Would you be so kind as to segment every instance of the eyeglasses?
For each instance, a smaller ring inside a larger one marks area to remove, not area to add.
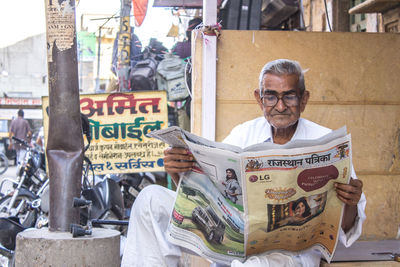
[[[299,96],[298,98],[297,94],[293,93],[283,94],[285,95],[281,96],[280,97],[274,94],[266,93],[268,94],[261,94],[260,96],[262,100],[264,106],[271,107],[275,106],[278,102],[280,100],[282,100],[284,104],[288,107],[297,106],[299,102]]]

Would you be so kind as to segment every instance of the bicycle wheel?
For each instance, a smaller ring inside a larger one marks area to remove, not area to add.
[[[6,172],[8,168],[8,159],[5,154],[1,153],[0,154],[0,175]]]

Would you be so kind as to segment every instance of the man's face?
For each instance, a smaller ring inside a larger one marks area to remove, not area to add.
[[[285,129],[295,124],[300,117],[301,112],[303,112],[307,103],[309,96],[309,92],[305,91],[301,97],[300,92],[297,87],[298,79],[296,75],[281,75],[265,74],[262,83],[263,95],[268,94],[276,95],[281,98],[285,95],[295,94],[298,98],[298,104],[294,106],[287,106],[282,99],[278,99],[278,102],[273,106],[267,106],[263,104],[263,101],[260,97],[260,89],[255,90],[254,94],[260,107],[263,111],[265,117],[272,126],[277,129]]]

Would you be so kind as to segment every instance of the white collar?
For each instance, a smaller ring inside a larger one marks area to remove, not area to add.
[[[299,119],[296,128],[296,130],[290,141],[300,139],[305,139],[306,136],[304,126],[304,119],[300,118]],[[264,132],[265,133],[265,137],[262,142],[273,142],[272,127],[267,120],[267,126]]]

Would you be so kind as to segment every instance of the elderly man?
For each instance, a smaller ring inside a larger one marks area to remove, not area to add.
[[[237,125],[223,142],[243,147],[263,142],[273,142],[279,144],[283,144],[296,139],[316,139],[330,132],[331,130],[300,117],[305,108],[310,95],[305,89],[304,74],[298,62],[284,59],[280,59],[267,63],[263,68],[259,77],[259,89],[254,90],[254,95],[265,116]],[[168,225],[168,220],[173,208],[175,192],[161,187],[151,186],[144,189],[134,203],[131,216],[127,242],[122,263],[123,266],[176,266],[182,249],[168,242],[166,229]],[[350,246],[361,234],[362,223],[365,219],[364,209],[366,202],[362,189],[362,182],[356,178],[354,171],[352,171],[352,178],[349,184],[335,184],[337,196],[345,205],[345,209],[339,238],[345,246]],[[319,251],[310,249],[298,252],[283,251],[271,253],[265,253],[251,257],[242,264],[236,260],[232,262],[230,266],[319,266],[321,255]],[[176,184],[179,180],[179,173],[190,171],[193,165],[193,157],[186,149],[174,148],[168,148],[164,153],[165,170],[171,175]]]

